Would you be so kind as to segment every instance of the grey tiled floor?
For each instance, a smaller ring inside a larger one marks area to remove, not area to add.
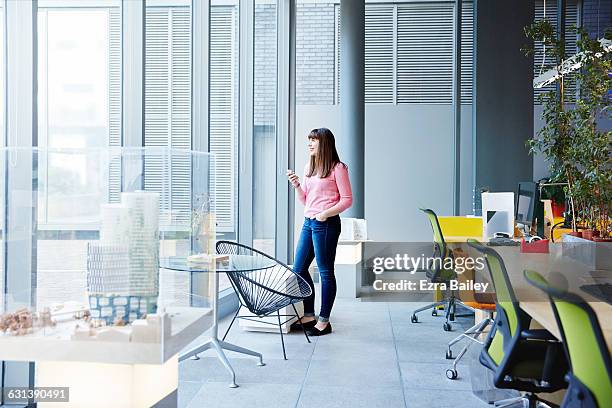
[[[305,407],[396,408],[445,407],[476,408],[489,406],[474,396],[471,391],[469,359],[465,359],[459,367],[459,378],[453,382],[445,377],[445,370],[450,367],[450,361],[445,359],[446,343],[471,323],[467,318],[456,324],[453,332],[443,332],[442,327],[443,317],[433,317],[427,312],[420,313],[418,324],[410,324],[411,311],[421,304],[415,303],[379,303],[337,299],[331,318],[334,332],[330,335],[313,339],[311,344],[307,343],[302,333],[291,333],[285,337],[288,361],[283,361],[279,334],[247,332],[238,327],[233,327],[227,341],[262,352],[266,366],[258,367],[254,358],[228,353],[237,375],[238,389],[228,388],[228,374],[212,352],[208,351],[198,360],[188,360],[181,363],[179,379],[179,406],[193,408],[224,407]],[[229,318],[222,322],[223,330],[229,323]]]

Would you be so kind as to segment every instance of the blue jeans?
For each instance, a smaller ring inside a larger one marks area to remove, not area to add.
[[[321,284],[321,307],[318,321],[324,322],[328,321],[336,294],[336,282],[334,272],[334,264],[337,245],[341,229],[341,223],[339,214],[327,219],[324,223],[313,219],[306,218],[301,232],[296,251],[294,263],[294,270],[298,273],[308,282],[312,289],[312,294],[304,300],[304,316],[314,316],[314,285],[308,269],[312,261],[316,258]]]

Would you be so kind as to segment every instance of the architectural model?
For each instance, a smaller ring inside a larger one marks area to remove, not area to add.
[[[98,323],[91,322],[87,325],[80,322],[75,325],[70,338],[74,340],[82,341],[86,340],[93,341],[110,341],[142,343],[160,343],[162,338],[169,338],[171,334],[171,322],[170,317],[166,312],[161,315],[158,314],[148,315],[143,319],[139,319],[135,320],[128,326],[123,325],[107,326],[103,324],[103,320]]]
[[[87,278],[89,304],[92,318],[104,320],[108,325],[132,322],[156,311],[159,288],[159,194],[154,192],[138,191],[121,193],[121,204],[104,204],[101,209],[100,241],[88,245]]]
[[[20,309],[12,313],[7,313],[0,315],[0,331],[7,334],[20,336],[30,334],[37,328],[54,327],[56,326],[56,322],[52,319],[51,310],[47,307],[38,313],[34,313],[26,308]]]

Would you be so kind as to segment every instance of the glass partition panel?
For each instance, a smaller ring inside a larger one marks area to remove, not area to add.
[[[7,227],[2,237],[2,252],[7,270],[7,289],[0,310],[0,360],[21,360],[10,353],[20,340],[23,347],[31,347],[51,335],[68,351],[78,341],[120,341],[126,343],[125,362],[140,358],[129,352],[133,343],[160,343],[167,347],[179,347],[183,328],[210,323],[213,287],[209,281],[214,274],[206,273],[196,280],[188,271],[159,270],[164,260],[172,257],[208,265],[206,270],[214,270],[215,214],[214,187],[215,162],[212,155],[184,150],[161,148],[52,149],[22,148],[4,148],[0,153],[0,178],[6,187],[2,191],[5,205],[2,209]],[[187,164],[179,182],[190,186],[192,207],[172,207],[170,178],[165,176],[177,161]],[[44,203],[50,212],[64,215],[67,224],[85,226],[79,230],[41,228],[38,208]],[[108,193],[108,179],[118,177],[121,187],[116,203]],[[162,176],[154,185],[147,183],[149,165],[155,165]],[[159,352],[143,355],[144,361],[153,361],[160,356]],[[40,161],[46,160],[45,177],[41,178]],[[37,351],[33,348],[30,352],[36,362]]]
[[[6,68],[6,62],[4,57],[5,53],[5,31],[4,27],[5,18],[4,16],[5,10],[3,6],[5,2],[0,2],[0,72],[1,78],[5,78]],[[2,257],[2,251],[0,251],[0,304],[4,302],[4,261]],[[0,112],[5,112],[5,82],[3,79],[0,83]],[[4,114],[0,114],[0,146],[5,146],[5,131]],[[4,231],[4,222],[3,217],[0,217],[0,230]],[[0,207],[4,208],[4,198],[2,194],[0,194]],[[4,182],[0,179],[0,191],[4,186]],[[2,373],[2,368],[0,368],[0,376]]]
[[[253,247],[271,255],[275,255],[276,211],[276,141],[277,133],[276,129],[277,109],[277,2],[269,0],[256,0],[254,12],[254,77],[253,81],[254,91],[253,144]]]

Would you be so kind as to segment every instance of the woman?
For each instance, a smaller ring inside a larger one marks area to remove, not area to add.
[[[295,189],[298,200],[304,205],[305,219],[297,247],[294,263],[294,270],[302,276],[313,289],[312,295],[304,300],[304,315],[302,322],[310,336],[319,336],[331,333],[332,329],[329,319],[336,293],[336,282],[334,274],[334,262],[341,225],[339,214],[352,205],[352,195],[347,166],[340,161],[335,145],[335,140],[331,130],[324,128],[312,130],[308,136],[309,161],[305,168],[302,182],[292,170],[287,171],[288,179]],[[321,283],[321,307],[318,320],[314,317],[314,285],[308,270],[313,259],[316,259]]]

